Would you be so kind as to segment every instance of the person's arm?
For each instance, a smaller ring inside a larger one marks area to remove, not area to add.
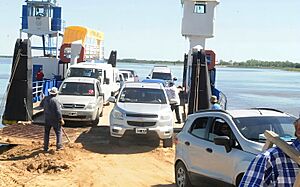
[[[248,168],[241,181],[239,187],[257,187],[264,186],[265,183],[268,177],[267,175],[266,177],[266,171],[270,172],[270,166],[268,163],[268,159],[265,154],[260,154],[255,157],[255,158],[251,163]]]
[[[58,100],[56,98],[54,103],[55,105],[55,111],[57,118],[58,119],[59,119],[61,125],[64,125],[64,121],[62,117],[61,106]]]

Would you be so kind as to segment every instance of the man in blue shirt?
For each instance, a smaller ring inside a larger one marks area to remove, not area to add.
[[[260,186],[293,187],[296,177],[298,173],[299,165],[283,152],[280,148],[276,147],[272,147],[263,153],[257,155],[255,159],[251,163],[240,184],[240,187],[256,187]],[[298,151],[300,151],[300,119],[298,119],[294,122],[295,130],[295,134],[298,139],[294,140],[291,146]]]
[[[218,100],[217,97],[213,95],[213,97],[212,95],[210,99],[211,105],[212,103],[211,109],[216,110],[221,110],[222,109],[219,103],[218,104]]]

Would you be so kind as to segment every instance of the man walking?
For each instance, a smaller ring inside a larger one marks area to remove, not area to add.
[[[61,108],[60,104],[56,97],[58,90],[56,87],[52,87],[52,88],[48,90],[48,91],[50,95],[45,97],[41,102],[40,106],[44,108],[45,122],[44,143],[44,151],[48,151],[49,141],[49,139],[51,127],[53,127],[54,130],[56,135],[56,146],[57,150],[63,149],[62,148],[62,134],[61,125],[64,125],[64,121],[62,117]]]
[[[179,111],[180,100],[178,90],[174,83],[175,82],[170,81],[169,83],[168,81],[168,85],[165,88],[169,101],[170,101],[171,109],[172,111],[176,110],[175,111],[177,122],[175,123],[181,124],[180,112]]]

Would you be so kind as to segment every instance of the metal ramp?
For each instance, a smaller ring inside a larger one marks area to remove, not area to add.
[[[42,125],[26,123],[19,123],[15,124],[9,125],[1,129],[0,130],[0,144],[9,144],[26,145],[30,145],[36,143],[43,143],[44,131],[44,126]],[[73,142],[84,132],[88,131],[91,128],[89,127],[84,128],[80,127],[82,128],[64,128],[65,131],[71,140],[71,142]],[[56,137],[53,129],[51,129],[50,136],[50,143],[55,143]],[[63,133],[63,142],[68,142],[66,137]]]

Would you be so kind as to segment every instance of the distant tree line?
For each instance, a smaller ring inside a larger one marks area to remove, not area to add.
[[[251,59],[244,62],[235,62],[231,61],[225,62],[227,61],[220,60],[219,65],[231,66],[236,67],[257,67],[274,68],[300,68],[300,63],[295,63],[288,61],[264,61]]]
[[[151,64],[183,64],[183,62],[178,60],[179,61],[170,61],[154,60],[145,60],[129,59],[118,59],[117,62],[121,62],[122,64],[122,62],[126,63],[124,62],[129,63],[144,63],[148,64],[146,63]]]

